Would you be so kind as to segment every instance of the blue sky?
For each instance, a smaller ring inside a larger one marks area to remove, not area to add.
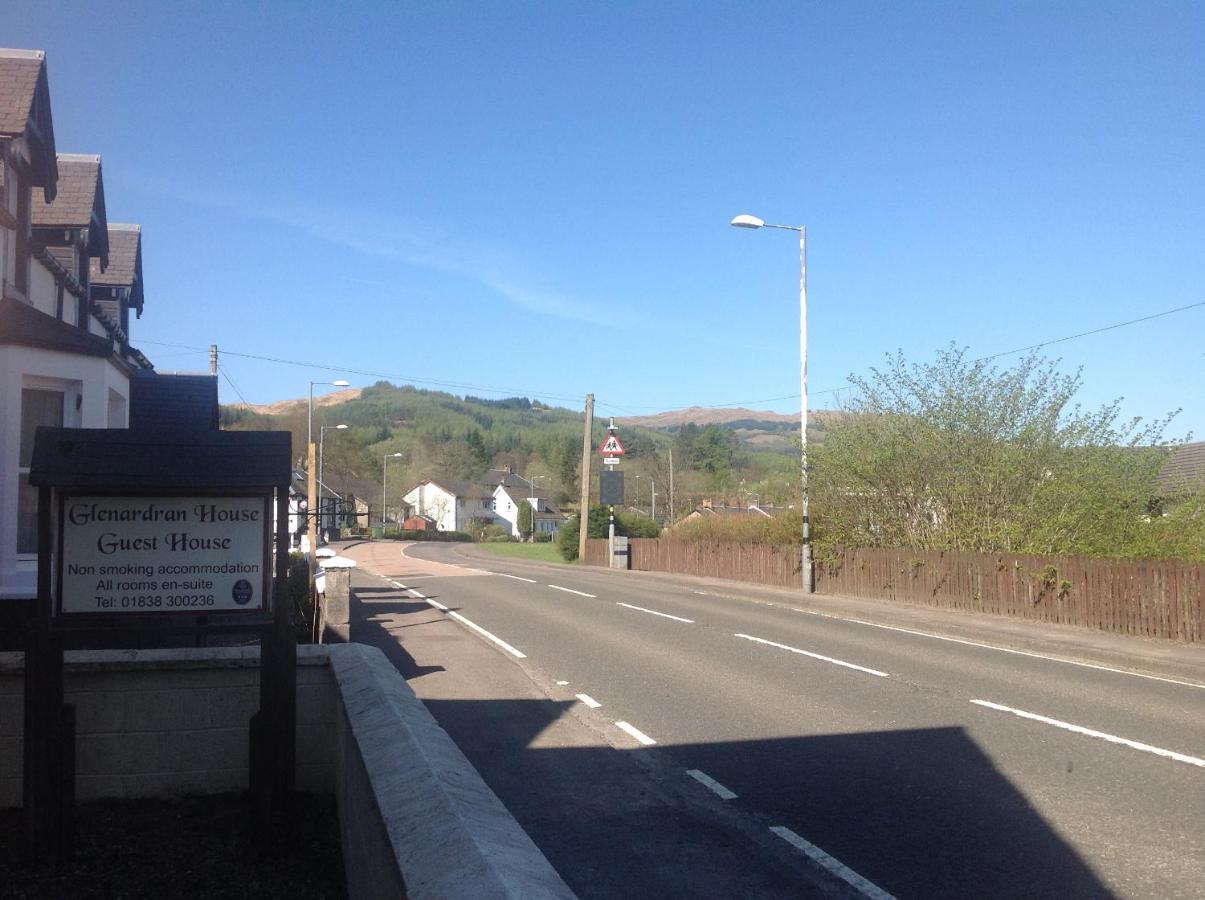
[[[846,3],[412,3],[408,4],[7,2],[3,42],[47,51],[58,149],[103,155],[109,218],[143,224],[147,307],[132,336],[160,370],[204,371],[210,342],[222,351],[222,401],[264,402],[305,395],[308,380],[450,383],[475,394],[524,394],[575,406],[592,391],[604,416],[736,403],[786,412],[798,409],[798,270],[793,234],[729,228],[738,212],[808,227],[809,369],[813,408],[832,405],[848,373],[864,373],[894,349],[923,362],[952,342],[985,356],[1205,301],[1205,4],[1156,2]],[[1172,432],[1205,437],[1205,305],[1048,348],[1069,370],[1083,366],[1082,402],[1094,406],[1124,395],[1126,414],[1153,417],[1183,407]],[[298,366],[234,354],[313,363]]]

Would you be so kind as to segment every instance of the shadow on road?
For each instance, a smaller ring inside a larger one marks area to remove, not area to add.
[[[815,869],[768,828],[784,825],[899,898],[1032,897],[1112,897],[1088,866],[960,727],[944,727],[672,745],[622,751],[605,746],[562,746],[544,734],[578,704],[550,699],[427,699],[426,706],[565,879],[582,898],[817,897],[834,882],[804,874]],[[380,648],[408,680],[443,668],[418,666],[401,644],[399,629],[443,621],[440,613],[402,593],[373,587],[353,599],[352,639]],[[707,772],[740,795],[725,803],[684,774],[689,768]]]

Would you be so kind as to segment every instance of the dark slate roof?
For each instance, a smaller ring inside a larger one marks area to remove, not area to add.
[[[102,273],[98,258],[92,258],[90,264],[90,281],[91,285],[126,288],[130,291],[129,304],[141,315],[143,308],[143,294],[141,256],[141,236],[140,225],[130,224],[108,223],[109,258],[107,267]]]
[[[219,426],[218,386],[216,376],[202,375],[175,375],[151,373],[140,373],[130,380],[130,430],[143,432],[217,431]]]
[[[79,355],[108,357],[114,354],[112,343],[108,338],[90,333],[39,311],[30,305],[11,298],[0,299],[0,344],[19,345]]]
[[[37,227],[89,228],[89,254],[100,259],[100,268],[107,268],[109,246],[100,155],[60,154],[58,156],[58,175],[57,196],[52,203],[34,198],[31,213],[32,224]]]
[[[44,51],[13,49],[0,49],[0,137],[27,137],[32,151],[33,184],[43,188],[46,202],[54,201],[57,181],[56,153]]]
[[[203,431],[149,434],[123,429],[67,429],[42,427],[36,431],[30,478],[31,485],[81,489],[130,488],[171,490],[188,488],[217,490],[262,487],[287,488],[290,480],[291,434],[278,431]]]
[[[1205,490],[1205,442],[1185,443],[1178,447],[1164,465],[1156,480],[1160,494],[1167,495]]]

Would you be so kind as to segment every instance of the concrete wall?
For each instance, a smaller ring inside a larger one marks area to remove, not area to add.
[[[108,797],[164,796],[246,790],[248,774],[248,720],[259,708],[259,666],[257,647],[118,651],[83,651],[67,653],[65,685],[66,702],[75,704],[77,717],[77,796],[80,802]],[[297,783],[300,790],[325,792],[334,789],[333,760],[336,709],[333,682],[328,671],[326,647],[299,647],[297,751]],[[23,687],[22,654],[0,653],[0,808],[22,805]]]
[[[298,789],[336,794],[349,896],[357,898],[504,900],[571,900],[573,893],[380,651],[357,643],[299,648],[297,774]],[[66,699],[77,707],[77,798],[164,796],[241,790],[247,788],[248,718],[258,709],[258,648],[245,648],[75,652],[67,654]],[[0,654],[0,807],[21,805],[23,701],[22,654]]]

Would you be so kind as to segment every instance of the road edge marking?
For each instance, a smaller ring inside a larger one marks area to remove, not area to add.
[[[688,769],[686,774],[706,787],[722,799],[727,800],[737,799],[738,795],[734,792],[698,769]]]
[[[896,900],[893,896],[854,871],[838,860],[785,826],[772,826],[769,830],[777,836],[798,849],[828,871],[859,891],[863,896],[877,900]]]

